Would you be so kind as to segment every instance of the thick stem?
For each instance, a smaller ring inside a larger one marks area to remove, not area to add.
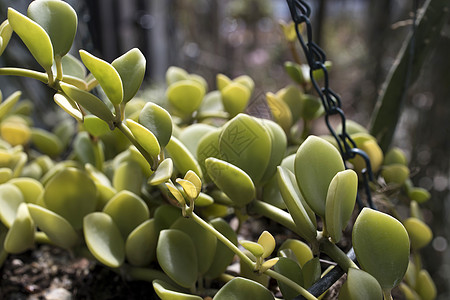
[[[36,79],[46,84],[48,83],[48,78],[46,73],[20,68],[8,67],[4,67],[6,68],[0,68],[0,75],[4,75],[17,76],[26,77]]]
[[[357,265],[338,247],[334,244],[328,239],[328,238],[324,237],[319,240],[320,249],[326,254],[334,261],[347,273],[349,268],[354,268],[359,269]]]
[[[61,81],[63,78],[63,71],[61,58],[60,56],[56,56],[55,58],[56,74],[56,80],[57,80]]]
[[[223,243],[231,250],[245,263],[253,269],[255,268],[255,263],[247,256],[235,245],[230,241],[223,235],[212,226],[205,221],[193,212],[190,212],[189,215],[194,221],[205,229],[213,234]],[[312,295],[305,289],[293,281],[286,277],[274,271],[269,269],[263,273],[275,279],[281,281],[287,285],[294,289],[307,299],[310,300],[317,300],[317,298]]]
[[[155,171],[157,166],[156,167],[155,162],[153,159],[149,154],[138,142],[134,137],[132,133],[128,127],[122,122],[117,122],[116,126],[130,141],[138,150],[143,156],[147,161],[151,167],[152,171]]]
[[[306,299],[311,300],[317,300],[317,298],[302,287],[290,279],[281,274],[269,269],[263,273],[277,280],[282,282],[287,285],[291,288],[293,289],[301,295]]]
[[[391,293],[391,289],[385,289],[387,290],[383,290],[383,295],[384,300],[393,300],[392,294]]]
[[[296,231],[296,226],[290,214],[268,203],[258,200],[254,200],[249,204],[248,208],[250,213],[260,214],[272,220],[273,220],[287,228],[293,232],[298,234]]]

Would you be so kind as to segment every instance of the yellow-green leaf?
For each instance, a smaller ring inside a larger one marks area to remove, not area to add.
[[[201,103],[205,94],[205,90],[204,86],[196,81],[187,79],[175,82],[169,86],[166,92],[169,101],[172,106],[180,113],[184,115],[188,115],[192,114],[196,110],[197,110]]]
[[[70,115],[76,119],[78,121],[82,122],[83,120],[83,115],[78,105],[74,100],[70,99],[59,93],[56,93],[53,98],[56,104],[59,106]]]
[[[0,37],[2,42],[0,48],[0,56],[2,55],[8,44],[12,35],[13,30],[8,20],[5,20],[0,26]]]
[[[135,138],[140,145],[151,155],[155,160],[159,154],[161,150],[160,146],[156,137],[152,132],[145,127],[138,123],[130,119],[126,120],[127,125]]]
[[[51,69],[54,57],[53,52],[53,48],[50,37],[44,29],[37,23],[12,8],[8,8],[8,20],[15,33],[17,33],[38,63],[47,71]]]
[[[102,59],[98,58],[84,50],[80,50],[80,56],[83,62],[87,68],[97,80],[108,98],[115,106],[121,103],[124,97],[124,92],[121,78],[118,71],[110,64]]]
[[[4,248],[8,253],[17,254],[31,248],[34,244],[35,226],[33,221],[31,217],[26,204],[24,202],[18,206],[16,217],[4,240]]]
[[[262,254],[262,258],[266,258],[267,257],[272,253],[275,248],[276,244],[274,237],[267,231],[263,231],[263,232],[258,239],[258,244],[262,245],[264,249],[264,253]]]

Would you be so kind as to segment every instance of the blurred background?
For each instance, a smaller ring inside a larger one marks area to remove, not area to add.
[[[133,47],[138,47],[147,58],[147,72],[143,89],[165,89],[165,71],[172,65],[184,68],[190,73],[197,73],[207,80],[210,90],[215,89],[215,77],[220,72],[232,78],[246,73],[255,80],[256,88],[253,97],[259,97],[269,91],[275,92],[292,82],[284,70],[284,62],[294,60],[279,25],[279,20],[290,21],[289,11],[285,0],[70,0],[78,15],[79,26],[72,54],[77,56],[78,49],[84,49],[110,62]],[[330,87],[342,97],[344,111],[349,118],[367,127],[381,87],[407,34],[411,31],[413,0],[311,0],[313,33],[314,40],[322,47],[333,64],[330,75]],[[450,249],[447,244],[450,237],[450,120],[450,27],[448,22],[441,31],[441,37],[427,57],[418,80],[410,88],[396,132],[393,143],[405,151],[409,159],[413,184],[430,190],[432,199],[424,205],[426,222],[432,227],[434,234],[433,242],[423,250],[424,266],[431,274],[438,288],[440,299],[450,299]],[[52,111],[56,108],[48,89],[38,81],[0,76],[0,87],[5,97],[19,89],[36,104],[37,118],[35,123],[50,127]],[[40,70],[38,66],[16,35],[0,59],[0,66],[20,66]],[[0,16],[4,21],[8,5],[25,14],[30,1],[16,0],[0,0]],[[417,1],[420,7],[424,1]]]

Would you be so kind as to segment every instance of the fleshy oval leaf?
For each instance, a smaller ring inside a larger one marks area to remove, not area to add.
[[[115,171],[113,177],[113,187],[118,191],[127,190],[137,195],[140,195],[142,184],[144,180],[144,176],[140,165],[135,161],[125,161],[121,163]]]
[[[12,35],[13,30],[8,20],[5,20],[0,26],[0,34],[1,42],[2,42],[0,46],[0,56],[2,55],[8,44]]]
[[[171,158],[165,158],[158,166],[158,167],[155,171],[148,179],[147,183],[150,185],[158,185],[163,183],[170,179],[172,175],[173,171],[173,163]]]
[[[252,280],[240,277],[236,277],[223,286],[214,297],[213,300],[227,300],[231,299],[236,300],[246,300],[250,299],[269,300],[274,300],[274,297],[271,292],[262,285]]]
[[[78,121],[83,121],[83,117],[84,117],[77,103],[71,99],[66,97],[60,93],[56,93],[53,98],[56,104],[59,106],[70,115]]]
[[[322,217],[325,217],[325,210],[326,198],[329,185],[333,177],[339,172],[344,170],[345,168],[342,158],[338,150],[328,142],[316,136],[309,136],[300,146],[296,153],[295,162],[295,172],[297,183],[303,196],[308,204],[315,213]]]
[[[5,226],[11,227],[16,217],[17,211],[20,204],[24,202],[24,198],[22,193],[20,189],[14,185],[10,183],[5,183],[0,186],[0,219]]]
[[[194,243],[188,235],[182,231],[177,229],[167,229],[161,231],[159,237],[157,247],[157,260],[163,271],[175,282],[182,287],[191,288],[198,278],[198,259]]]
[[[347,279],[343,285],[340,291],[339,296],[339,300],[358,300],[362,299],[373,300],[379,300],[383,298],[383,295],[381,287],[377,280],[370,274],[362,270],[353,268],[349,268]]]
[[[131,264],[135,266],[144,266],[148,264],[155,259],[156,255],[156,248],[158,236],[158,232],[155,226],[155,219],[149,219],[138,226],[129,234],[126,240],[125,246],[125,250],[127,261]]]
[[[236,207],[243,207],[254,199],[256,195],[256,190],[253,182],[249,175],[236,166],[222,160],[210,157],[205,160],[205,165],[209,176],[216,185],[220,189],[231,199]]]
[[[50,37],[44,29],[39,24],[27,17],[12,8],[8,8],[8,19],[9,23],[13,29],[18,35],[24,43],[38,63],[47,71],[51,70],[53,63],[54,56],[53,53],[53,48]]]
[[[126,120],[127,125],[135,138],[140,145],[154,158],[158,156],[161,150],[160,146],[156,137],[152,132],[145,127],[138,123],[130,119]]]
[[[28,8],[27,13],[28,17],[40,25],[46,31],[49,36],[53,46],[54,56],[58,56],[61,57],[68,53],[72,45],[76,33],[78,20],[75,10],[67,3],[63,1],[53,0],[40,0],[31,2]]]
[[[302,195],[296,186],[295,177],[289,169],[279,166],[277,174],[278,185],[284,202],[296,225],[297,233],[307,240],[311,241],[315,240],[317,233],[317,226],[315,222],[315,216],[311,210],[302,198]]]
[[[417,292],[423,300],[433,300],[436,298],[437,294],[437,290],[436,286],[427,270],[423,269],[421,270],[420,270],[417,277],[417,281],[416,290]]]
[[[429,226],[419,219],[414,217],[411,217],[403,221],[403,225],[404,225],[408,233],[410,240],[412,249],[418,250],[424,247],[430,243],[433,237],[433,234]]]
[[[35,227],[33,220],[30,215],[27,205],[25,203],[21,203],[18,208],[16,216],[5,238],[3,247],[5,251],[9,253],[16,254],[23,252],[28,249],[29,249],[34,245]]]
[[[110,64],[115,68],[119,74],[122,81],[123,89],[123,102],[126,103],[134,97],[139,89],[141,85],[144,78],[146,66],[146,60],[144,56],[141,51],[137,48],[133,48],[121,56],[116,59]]]
[[[166,74],[166,82],[168,86],[172,85],[174,83],[179,81],[188,79],[189,75],[186,70],[183,69],[179,67],[173,66],[171,66],[167,69]]]
[[[358,182],[358,178],[356,172],[352,170],[345,170],[337,173],[333,178],[329,186],[326,200],[325,217],[326,228],[333,242],[335,243],[339,242],[342,236],[342,232],[345,228],[353,212],[356,200]]]
[[[46,207],[67,220],[76,229],[80,229],[82,226],[84,216],[92,212],[96,208],[97,196],[97,190],[95,184],[86,172],[70,167],[64,168],[58,172],[46,183],[43,197]]]
[[[67,249],[69,249],[75,245],[79,240],[78,234],[69,222],[57,214],[41,206],[29,203],[28,208],[29,212],[37,227],[46,234],[51,241],[58,246]]]
[[[117,268],[121,266],[124,261],[125,255],[125,247],[123,239],[119,229],[112,219],[108,214],[101,212],[94,212],[85,216],[83,220],[83,231],[87,246],[96,259],[107,266],[113,268]]]
[[[96,57],[88,52],[84,50],[79,50],[80,57],[83,62],[87,68],[97,80],[108,98],[114,105],[119,105],[122,101],[124,96],[124,92],[121,78],[118,72],[112,65],[105,61],[101,59]]]
[[[384,213],[368,208],[364,208],[359,215],[355,222],[352,233],[352,239],[355,252],[358,261],[364,270],[376,278],[383,289],[391,289],[399,284],[407,270],[409,260],[410,244],[408,234],[405,228],[399,221]]]
[[[92,115],[88,115],[84,117],[84,119],[83,124],[85,129],[92,135],[96,137],[99,137],[109,133],[111,130],[106,122],[96,116]]]
[[[243,112],[247,106],[251,95],[251,92],[248,87],[240,83],[232,82],[226,86],[221,90],[223,107],[230,115],[230,117],[234,117],[238,114]]]
[[[256,257],[260,257],[264,254],[265,250],[263,246],[260,244],[252,241],[244,240],[240,240],[239,243],[253,255]]]
[[[198,273],[203,274],[209,269],[213,261],[216,250],[217,238],[213,234],[202,227],[190,218],[181,217],[176,221],[172,224],[171,229],[176,229],[181,231],[188,235],[193,242],[198,260],[197,259],[198,267]]]
[[[150,215],[149,210],[145,202],[138,196],[130,191],[123,190],[118,193],[111,199],[108,202],[103,209],[103,212],[111,216],[113,220],[118,227],[124,239],[126,239],[131,232],[139,225],[148,219]]]
[[[31,140],[37,149],[43,153],[48,155],[52,157],[56,157],[62,152],[63,148],[62,143],[56,135],[46,130],[38,128],[33,128],[31,131]]]
[[[196,81],[192,80],[182,80],[174,83],[169,86],[166,92],[169,102],[178,112],[184,115],[188,115],[192,114],[196,110],[197,110],[201,103],[205,94],[205,90],[204,86]]]
[[[44,188],[41,182],[35,179],[31,178],[23,177],[18,177],[20,178],[15,178],[11,179],[8,183],[10,183],[18,187],[22,193],[24,200],[26,203],[30,203],[37,204],[39,199],[44,191]]]
[[[219,140],[219,151],[223,160],[231,163],[244,171],[257,183],[261,180],[267,167],[271,157],[272,145],[272,141],[268,131],[257,119],[245,114],[239,114],[231,120],[223,127]]]
[[[175,287],[161,280],[153,280],[152,284],[155,291],[158,296],[161,300],[202,300],[204,299],[196,295],[188,294],[184,293],[180,291]]]
[[[276,272],[281,274],[295,282],[301,286],[303,286],[303,279],[302,270],[299,264],[295,261],[289,258],[283,257],[279,257],[279,260],[274,267],[274,269]],[[278,283],[281,292],[285,300],[291,300],[295,298],[299,293],[283,282],[279,280]]]
[[[176,169],[182,174],[186,174],[190,170],[194,171],[202,179],[202,172],[200,166],[197,161],[193,155],[186,147],[182,142],[173,136],[170,139],[170,140],[165,149],[169,155],[172,159]]]
[[[21,91],[16,91],[0,103],[0,119],[3,119],[13,108],[18,102],[22,93]]]
[[[66,84],[61,82],[60,85],[65,94],[73,100],[93,114],[105,121],[105,122],[110,123],[113,121],[114,117],[113,115],[105,103],[97,97],[90,93],[82,90],[72,85]]]
[[[272,253],[275,248],[276,244],[274,237],[267,231],[263,231],[263,232],[258,239],[257,243],[264,247],[264,252],[262,256],[262,258],[264,258],[268,257]]]
[[[145,127],[153,133],[157,138],[161,148],[164,148],[168,143],[171,137],[172,133],[172,119],[169,113],[165,109],[154,103],[148,101],[145,105],[139,114],[139,123]]]
[[[303,267],[307,262],[313,258],[313,254],[311,248],[305,243],[299,240],[293,239],[288,239],[280,246],[279,251],[281,251],[285,249],[289,249],[292,251],[301,267]]]

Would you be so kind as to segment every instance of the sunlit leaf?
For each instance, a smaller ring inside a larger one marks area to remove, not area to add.
[[[224,108],[230,115],[232,118],[238,114],[243,112],[247,105],[250,99],[251,93],[248,87],[240,83],[233,82],[225,86],[221,91],[222,97],[222,101]]]
[[[340,291],[339,296],[339,300],[358,300],[362,299],[373,300],[379,300],[383,298],[382,290],[380,285],[375,278],[365,271],[353,268],[349,268],[347,278]]]
[[[17,214],[5,238],[4,244],[4,248],[7,253],[17,254],[29,249],[34,245],[35,225],[30,215],[26,203],[21,203],[17,210]]]
[[[188,115],[192,114],[196,110],[197,110],[201,103],[205,94],[205,88],[199,83],[193,80],[182,80],[174,83],[169,86],[166,92],[169,102],[178,112],[184,115]]]
[[[252,280],[240,277],[236,277],[223,286],[214,297],[213,300],[227,300],[231,299],[236,300],[246,300],[250,299],[269,300],[274,300],[274,297],[271,292],[262,285]]]
[[[10,40],[13,30],[8,20],[5,20],[0,26],[0,37],[2,42],[0,48],[0,55],[2,55],[8,44]]]
[[[430,243],[433,237],[433,233],[428,225],[419,219],[414,217],[411,217],[403,221],[403,225],[404,225],[408,233],[411,243],[411,247],[414,249],[420,249],[424,247]]]
[[[144,266],[148,264],[155,259],[156,255],[156,248],[159,231],[156,231],[155,223],[155,219],[149,219],[138,226],[129,234],[125,244],[125,248],[127,261],[131,264],[135,266]]]
[[[155,291],[158,296],[162,300],[201,300],[204,299],[200,297],[195,295],[183,293],[176,288],[167,283],[160,280],[154,280],[152,283]]]
[[[117,226],[108,214],[101,212],[94,212],[85,216],[83,222],[83,230],[86,243],[90,251],[97,260],[109,267],[114,268],[120,267],[124,261],[125,255],[125,247],[123,238]]]
[[[176,169],[182,174],[186,173],[190,170],[194,171],[201,179],[202,175],[202,171],[197,161],[190,151],[176,138],[173,135],[166,147],[166,150],[172,159]]]
[[[19,178],[13,178],[8,182],[12,184],[19,188],[22,193],[25,202],[28,203],[37,204],[39,198],[44,191],[44,188],[42,184],[38,180],[31,178],[21,177]]]
[[[160,146],[156,137],[152,132],[145,127],[138,123],[130,119],[126,120],[127,125],[132,133],[134,137],[141,146],[155,159],[159,154],[161,150]]]
[[[83,121],[83,115],[79,107],[75,101],[71,99],[66,97],[60,93],[56,93],[53,98],[56,104],[59,106],[70,115],[76,119],[78,121]]]
[[[11,227],[13,223],[16,216],[17,210],[20,204],[24,202],[24,198],[22,193],[20,189],[16,186],[10,183],[6,183],[1,185],[0,186],[0,219],[5,226]]]
[[[77,29],[77,15],[74,9],[67,3],[63,1],[51,0],[32,1],[28,7],[27,16],[40,25],[46,31],[50,38],[53,46],[54,55],[61,57],[68,53],[72,45]]]
[[[172,133],[172,119],[169,113],[163,108],[151,102],[147,102],[139,114],[139,123],[145,127],[153,133],[157,138],[161,148],[164,148],[168,143],[171,137]]]
[[[165,182],[169,179],[171,178],[173,171],[173,164],[172,159],[168,158],[166,158],[161,162],[156,170],[148,179],[147,183],[151,185],[158,185]]]

